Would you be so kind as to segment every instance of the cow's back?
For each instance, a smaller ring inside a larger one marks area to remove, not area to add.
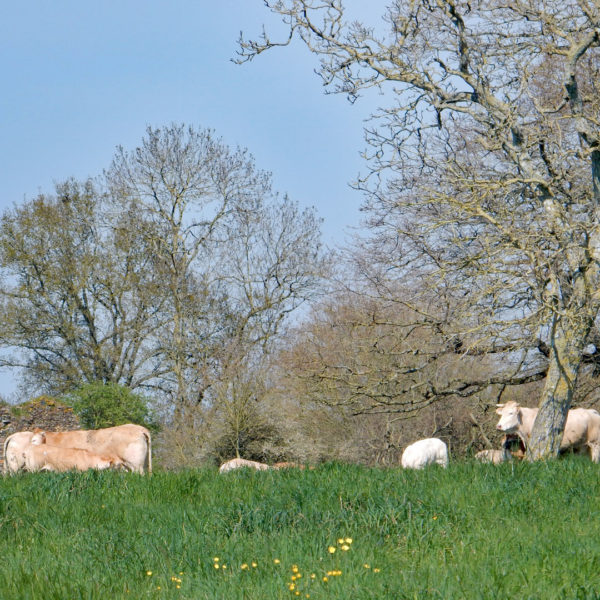
[[[258,470],[269,470],[269,466],[263,463],[255,461],[248,460],[241,458],[234,458],[222,464],[219,469],[219,473],[225,473],[234,470],[244,468],[248,468]]]
[[[437,438],[427,438],[418,441],[406,447],[402,455],[401,460],[402,468],[408,468],[419,469],[431,464],[438,464],[445,467],[448,463],[448,454],[446,444],[441,440]]]

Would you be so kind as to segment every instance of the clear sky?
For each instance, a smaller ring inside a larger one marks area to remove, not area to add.
[[[315,205],[324,220],[324,241],[330,245],[343,240],[345,226],[358,224],[360,195],[347,186],[362,168],[363,121],[375,107],[367,102],[351,105],[344,96],[325,95],[321,81],[314,73],[318,61],[300,44],[271,51],[242,66],[232,63],[241,29],[246,37],[258,37],[263,23],[271,24],[270,31],[282,28],[261,0],[131,0],[88,2],[79,0],[27,1],[3,3],[0,31],[0,71],[3,77],[0,98],[0,164],[3,175],[0,186],[0,210],[43,192],[53,192],[53,183],[71,176],[80,179],[99,174],[108,166],[117,144],[130,150],[140,143],[146,127],[179,123],[212,128],[228,145],[246,147],[255,157],[258,167],[273,172],[275,188],[305,205]],[[350,6],[359,11],[369,7],[367,18],[381,13],[381,1],[348,0]]]
[[[323,221],[323,240],[330,246],[344,242],[348,227],[359,225],[361,196],[347,185],[365,167],[359,152],[364,149],[363,122],[376,107],[376,98],[351,105],[343,96],[325,95],[321,81],[314,72],[318,62],[301,43],[271,51],[242,66],[233,63],[240,31],[248,38],[257,38],[264,23],[271,32],[282,28],[260,0],[104,0],[95,2],[78,0],[3,0],[0,24],[0,212],[41,192],[54,192],[54,182],[98,176],[109,164],[117,145],[131,150],[139,144],[148,125],[155,127],[177,123],[212,128],[228,145],[249,148],[259,168],[273,172],[274,188],[306,206],[315,206]],[[378,23],[385,0],[345,0],[354,15]],[[10,373],[0,373],[0,395],[12,388]]]

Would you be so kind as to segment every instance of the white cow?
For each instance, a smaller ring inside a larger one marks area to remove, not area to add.
[[[268,465],[255,461],[248,460],[240,458],[234,458],[222,464],[219,469],[219,473],[225,473],[232,470],[243,468],[251,468],[257,470],[267,470],[271,468]]]
[[[117,468],[124,464],[115,456],[97,454],[84,449],[53,446],[46,443],[44,432],[33,434],[30,444],[23,450],[23,456],[25,463],[25,470],[30,472],[43,471],[53,471],[62,472],[72,470],[104,469]]]
[[[77,430],[62,432],[44,432],[46,444],[66,448],[78,448],[102,455],[116,456],[127,470],[137,472],[141,474],[152,471],[151,454],[151,439],[150,432],[143,426],[132,424],[127,424],[114,427],[95,430]],[[10,436],[5,440],[4,449],[4,473],[14,473],[25,468],[24,449],[30,442],[34,432],[18,432]]]
[[[568,411],[560,451],[588,449],[593,462],[600,462],[600,413],[593,409],[576,408]],[[538,412],[538,408],[521,407],[516,401],[510,401],[504,404],[498,404],[496,412],[501,417],[497,425],[497,429],[504,432],[517,434],[526,446],[528,446],[534,422]]]
[[[431,464],[438,464],[444,467],[448,466],[448,453],[446,444],[441,440],[437,438],[426,438],[418,441],[408,446],[404,451],[402,455],[401,462],[403,468],[420,469]]]

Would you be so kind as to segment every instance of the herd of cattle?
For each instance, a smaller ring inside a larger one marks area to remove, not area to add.
[[[482,450],[475,455],[476,460],[497,464],[516,458],[523,458],[532,432],[534,422],[538,412],[537,408],[522,407],[516,402],[510,401],[504,404],[498,404],[496,411],[500,418],[495,429],[504,433],[501,444],[501,449]],[[577,408],[568,411],[560,448],[561,452],[587,452],[594,463],[600,462],[600,413],[594,409]],[[430,464],[439,464],[446,467],[448,461],[447,444],[436,438],[428,438],[409,445],[404,451],[401,461],[403,467],[418,469]]]
[[[130,424],[96,430],[79,430],[63,432],[46,432],[39,430],[18,432],[9,436],[4,442],[4,474],[11,474],[21,471],[58,471],[100,469],[121,469],[142,474],[152,472],[151,445],[150,432],[143,426]],[[524,457],[538,409],[522,407],[513,400],[504,404],[498,404],[496,411],[500,417],[496,429],[504,433],[500,450],[483,450],[475,455],[479,461],[496,463]],[[596,463],[600,462],[600,413],[593,409],[576,408],[568,412],[560,451],[588,452],[592,461]],[[446,467],[448,463],[448,452],[446,444],[438,438],[426,438],[409,445],[402,454],[401,463],[403,468],[419,469],[431,464],[436,464]],[[258,470],[278,469],[304,466],[293,463],[277,463],[271,466],[263,463],[235,458],[221,465],[219,472],[223,473],[240,468],[250,468]]]

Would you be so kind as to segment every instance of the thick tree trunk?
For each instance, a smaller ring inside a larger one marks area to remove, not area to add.
[[[537,460],[558,457],[565,423],[572,401],[582,355],[589,331],[591,325],[583,320],[576,319],[567,326],[559,319],[553,328],[548,371],[538,413],[532,431],[527,450],[527,460]]]

